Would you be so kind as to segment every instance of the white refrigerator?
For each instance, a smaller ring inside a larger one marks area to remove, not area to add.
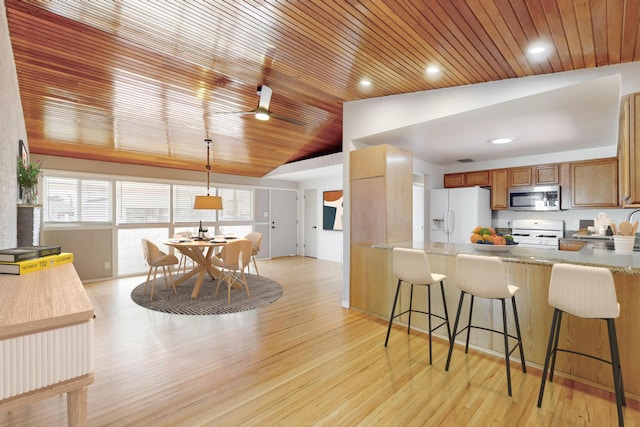
[[[473,229],[477,226],[491,227],[490,190],[479,187],[467,187],[451,189],[430,189],[429,223],[430,241],[435,242],[468,243]]]

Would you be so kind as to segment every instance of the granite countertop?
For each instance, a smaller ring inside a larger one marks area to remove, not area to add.
[[[603,249],[586,246],[579,251],[563,251],[555,249],[539,249],[514,246],[509,246],[509,252],[491,252],[482,250],[477,246],[469,243],[461,244],[415,241],[406,241],[404,242],[373,244],[374,248],[389,249],[396,247],[422,249],[429,254],[454,256],[458,254],[469,254],[493,256],[499,257],[506,262],[511,262],[546,265],[552,265],[556,263],[567,263],[581,265],[604,267],[609,268],[612,272],[617,273],[640,275],[640,251],[629,255],[619,254],[612,250]]]

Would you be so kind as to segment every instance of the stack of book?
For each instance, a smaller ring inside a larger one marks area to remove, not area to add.
[[[63,253],[60,246],[37,246],[35,247],[23,247],[0,250],[0,274],[8,274],[19,275],[37,271],[53,267],[59,265],[73,262],[73,253]]]

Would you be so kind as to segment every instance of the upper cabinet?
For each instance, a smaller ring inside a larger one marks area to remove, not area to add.
[[[491,186],[491,176],[489,170],[482,171],[476,171],[461,173],[444,174],[444,187],[447,188],[480,186]]]
[[[532,186],[532,167],[519,167],[509,169],[509,187],[528,186]]]
[[[509,169],[509,187],[545,185],[559,184],[559,164],[550,164],[548,165],[542,165],[519,167]]]
[[[637,169],[640,165],[640,94],[632,94],[624,100],[623,105],[620,132],[620,139],[618,149],[620,181],[620,196],[622,207],[640,207],[640,173]]]
[[[491,188],[491,210],[503,210],[508,209],[508,169],[491,170],[492,187]]]
[[[572,207],[577,208],[607,207],[614,208],[619,206],[618,197],[618,163],[616,158],[609,158],[607,159],[600,159],[570,163],[571,171],[571,191]]]
[[[535,185],[550,185],[559,184],[559,164],[550,164],[548,165],[537,165],[532,168],[533,172],[533,177]]]

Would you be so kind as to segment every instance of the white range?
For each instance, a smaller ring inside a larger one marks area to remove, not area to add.
[[[527,247],[549,249],[558,249],[559,239],[564,238],[564,221],[560,220],[553,220],[519,219],[512,222],[512,234],[514,241],[520,245],[518,246]]]

